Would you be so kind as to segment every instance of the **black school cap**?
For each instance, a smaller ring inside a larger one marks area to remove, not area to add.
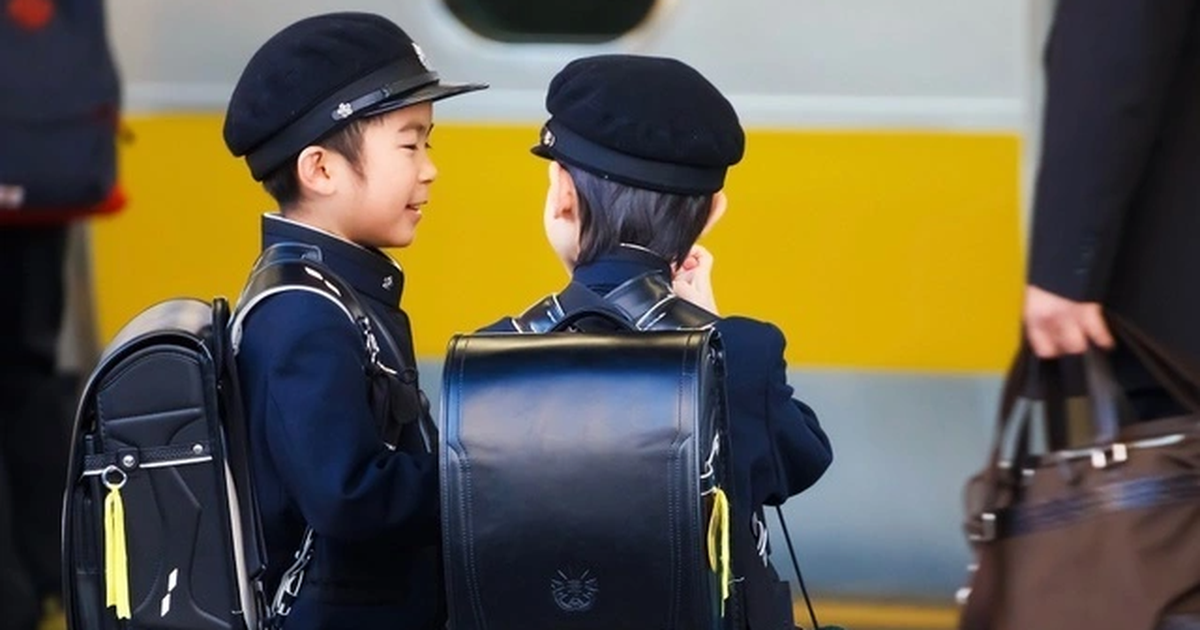
[[[306,147],[355,120],[408,106],[487,88],[484,84],[445,84],[429,65],[420,47],[397,25],[383,16],[365,13],[341,12],[310,17],[288,26],[266,42],[249,61],[230,99],[224,126],[224,140],[234,156],[245,156],[253,177],[260,181]]]
[[[602,55],[573,60],[552,79],[546,98],[546,108],[552,116],[542,129],[540,143],[532,149],[536,155],[574,166],[624,184],[663,192],[692,195],[714,193],[723,187],[727,168],[743,158],[745,139],[736,112],[719,90],[695,69],[676,59],[633,55]]]

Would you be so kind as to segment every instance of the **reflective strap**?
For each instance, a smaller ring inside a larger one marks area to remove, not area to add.
[[[119,449],[115,452],[103,453],[85,456],[83,476],[95,476],[114,466],[127,473],[140,468],[157,468],[179,466],[212,461],[213,457],[211,443],[206,440],[199,440],[191,443],[152,447]]]
[[[756,550],[764,566],[767,566],[769,562],[769,529],[760,517],[757,512],[752,514],[752,533],[756,543]]]
[[[307,527],[304,533],[302,544],[295,554],[295,561],[285,572],[277,589],[270,609],[268,613],[270,618],[269,625],[273,628],[278,628],[282,623],[282,619],[288,616],[303,584],[306,569],[311,561],[315,534],[311,527]]]

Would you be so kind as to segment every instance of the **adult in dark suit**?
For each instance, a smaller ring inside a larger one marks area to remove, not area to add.
[[[732,517],[733,570],[745,602],[744,627],[754,629],[792,627],[791,595],[769,561],[764,505],[778,505],[815,484],[832,462],[831,444],[812,409],[798,399],[787,381],[784,333],[768,322],[742,317],[718,317],[710,280],[713,256],[693,243],[725,213],[726,199],[722,191],[727,168],[742,158],[745,137],[732,106],[718,90],[694,69],[674,59],[609,54],[570,62],[551,82],[546,103],[551,116],[533,153],[552,161],[544,220],[548,241],[572,274],[572,285],[520,317],[501,319],[489,331],[523,333],[547,329],[544,324],[590,308],[616,308],[627,320],[652,326],[673,316],[661,309],[672,292],[702,308],[700,318],[719,332],[725,350],[731,453],[735,491]]]
[[[1024,312],[1027,335],[1037,355],[1047,357],[1083,353],[1089,342],[1105,348],[1115,345],[1105,320],[1105,310],[1128,320],[1183,361],[1200,366],[1200,168],[1200,2],[1193,0],[1130,1],[1126,0],[1060,0],[1046,51],[1046,96],[1043,149],[1035,196],[1031,256]],[[1118,342],[1113,366],[1143,419],[1176,414],[1180,408],[1131,353]]]

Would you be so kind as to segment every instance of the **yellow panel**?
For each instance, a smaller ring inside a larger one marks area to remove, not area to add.
[[[706,241],[717,257],[715,279],[722,312],[750,314],[776,322],[790,338],[789,362],[804,366],[949,371],[998,370],[1007,362],[1015,338],[1021,282],[1018,222],[1018,138],[1012,135],[882,132],[817,132],[754,130],[749,135],[747,158],[729,178],[730,211]],[[130,121],[137,139],[122,153],[123,178],[132,200],[124,214],[95,224],[95,259],[101,330],[105,340],[145,305],[177,295],[236,295],[258,248],[258,215],[272,206],[240,162],[229,157],[222,144],[218,114],[142,117]],[[446,123],[436,131],[434,156],[441,172],[416,245],[396,254],[409,274],[405,303],[415,322],[419,354],[439,356],[449,336],[518,311],[565,282],[566,275],[542,239],[541,213],[546,177],[545,162],[527,154],[537,126],[480,126]]]
[[[270,209],[270,200],[249,177],[248,169],[225,152],[221,138],[221,119],[214,114],[135,118],[129,121],[134,138],[121,153],[121,179],[130,199],[129,205],[117,216],[93,222],[93,258],[98,317],[102,341],[110,339],[128,319],[150,304],[185,294],[206,299],[222,294],[234,300],[258,250],[257,213]]]

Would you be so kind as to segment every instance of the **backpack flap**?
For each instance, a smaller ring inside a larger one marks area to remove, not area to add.
[[[710,567],[708,536],[715,501],[712,488],[722,486],[726,468],[718,446],[726,429],[720,356],[712,331],[687,331],[458,336],[451,342],[444,372],[441,463],[443,530],[451,624],[454,629],[597,630],[629,626],[664,628],[713,629],[723,627],[720,572]]]

